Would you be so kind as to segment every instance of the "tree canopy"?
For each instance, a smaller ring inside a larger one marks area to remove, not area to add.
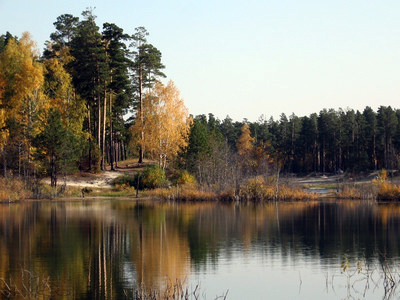
[[[191,122],[188,112],[180,95],[178,90],[171,80],[165,87],[162,83],[157,82],[153,88],[144,95],[142,110],[138,110],[143,116],[143,122],[137,121],[132,129],[132,134],[138,137],[138,144],[150,154],[152,158],[157,159],[160,167],[165,168],[167,164],[167,160],[171,160],[181,151],[187,146],[187,144]],[[143,132],[144,139],[139,138]]]

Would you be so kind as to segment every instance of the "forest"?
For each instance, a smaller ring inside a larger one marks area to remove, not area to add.
[[[350,109],[325,109],[307,116],[298,117],[294,113],[288,117],[283,113],[278,120],[261,115],[257,122],[233,120],[228,116],[221,121],[212,114],[194,116],[190,115],[174,82],[161,83],[165,77],[161,51],[147,41],[148,31],[143,27],[137,27],[131,35],[115,24],[104,23],[101,30],[96,23],[96,17],[90,8],[82,12],[81,18],[66,14],[60,15],[54,23],[55,28],[41,54],[27,31],[20,38],[8,32],[0,36],[0,158],[1,178],[16,177],[32,181],[46,176],[51,178],[51,185],[56,187],[59,176],[79,171],[97,172],[108,169],[114,170],[119,162],[130,157],[137,157],[140,164],[145,158],[154,160],[162,169],[185,170],[194,177],[201,186],[216,186],[220,189],[237,184],[244,179],[264,174],[301,174],[366,173],[378,169],[396,170],[399,166],[400,132],[400,110],[389,106],[380,106],[376,112],[369,106],[362,111]]]

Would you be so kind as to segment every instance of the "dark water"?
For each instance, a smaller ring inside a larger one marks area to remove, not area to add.
[[[163,292],[169,282],[179,281],[191,290],[200,289],[200,299],[213,299],[228,292],[226,299],[398,299],[397,284],[387,284],[389,274],[396,282],[400,281],[400,205],[380,205],[363,202],[320,202],[269,204],[265,205],[171,204],[141,203],[126,201],[107,200],[88,202],[41,202],[0,205],[0,277],[24,294],[40,295],[44,298],[87,299],[99,298],[116,299],[132,298],[135,289],[142,284],[148,289]],[[6,287],[0,282],[3,293]]]

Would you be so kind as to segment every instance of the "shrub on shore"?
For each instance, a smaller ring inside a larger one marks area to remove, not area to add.
[[[141,172],[136,173],[135,175],[125,174],[116,178],[112,181],[112,185],[117,188],[121,188],[132,187],[136,189],[142,190],[147,189],[154,189],[168,186],[169,182],[166,177],[165,171],[157,165],[148,166]]]
[[[268,182],[262,177],[255,177],[248,180],[240,186],[239,191],[235,193],[233,188],[222,191],[217,193],[208,191],[201,190],[193,185],[189,184],[185,184],[168,189],[156,189],[152,191],[149,191],[149,195],[162,200],[183,201],[220,201],[227,202],[234,201],[247,202],[249,201],[254,202],[283,201],[292,201],[317,199],[317,195],[308,193],[299,187],[291,187],[284,185],[279,185],[277,191],[275,184]]]
[[[184,202],[199,201],[215,201],[218,199],[218,195],[216,193],[203,191],[201,190],[191,188],[176,186],[178,187],[173,187],[169,189],[164,188],[160,188],[149,191],[148,194],[149,195],[156,198],[161,200],[174,201]]]
[[[387,171],[383,169],[378,174],[377,178],[372,181],[378,186],[378,190],[377,195],[376,197],[377,201],[399,201],[400,199],[400,186],[394,184],[387,181]]]
[[[400,186],[387,182],[382,182],[379,186],[379,188],[377,196],[377,200],[380,201],[399,201],[400,199]]]
[[[111,184],[114,186],[118,187],[119,186],[123,186],[136,187],[134,186],[138,183],[136,182],[135,181],[135,177],[128,174],[124,174],[124,175],[116,177],[116,178],[112,180]]]
[[[269,180],[267,181],[264,177],[258,176],[247,180],[246,183],[240,186],[239,199],[243,201],[271,201],[275,200],[280,201],[290,201],[307,200],[316,199],[317,195],[313,193],[308,193],[299,187],[290,187],[290,186],[281,184],[277,186],[273,181]]]
[[[400,186],[387,181],[388,177],[387,175],[387,171],[383,169],[384,170],[379,171],[376,177],[371,182],[355,184],[356,183],[348,184],[341,184],[340,188],[340,192],[337,193],[337,197],[343,199],[359,199],[366,200],[389,201],[400,201]]]
[[[183,170],[179,175],[177,179],[176,178],[176,183],[180,185],[193,185],[193,186],[197,185],[197,181],[195,177],[186,170]]]
[[[0,201],[16,201],[26,199],[31,197],[31,192],[27,187],[24,181],[21,180],[17,178],[8,178],[0,177]]]
[[[372,183],[372,185],[369,181],[369,183],[351,184],[342,184],[339,186],[339,190],[340,190],[336,195],[337,198],[344,199],[349,199],[354,200],[352,199],[365,200],[375,200],[377,196],[379,185]]]
[[[169,185],[164,169],[163,169],[157,165],[153,165],[145,168],[140,176],[139,172],[137,175],[139,176],[139,182],[141,179],[144,190],[145,189],[153,189],[163,187],[165,187]]]

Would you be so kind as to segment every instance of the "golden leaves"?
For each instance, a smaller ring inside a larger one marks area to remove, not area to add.
[[[9,41],[4,51],[0,56],[0,77],[4,80],[3,101],[3,105],[7,106],[11,113],[18,113],[24,105],[24,102],[33,99],[31,98],[37,99],[39,90],[44,83],[43,69],[40,63],[36,61],[34,42],[30,40],[30,37],[28,33],[24,33],[19,42],[12,39]]]
[[[16,120],[20,126],[18,130],[22,132],[22,143],[27,144],[28,136],[34,135],[37,130],[36,124],[34,124],[41,109],[46,102],[46,98],[41,91],[44,81],[43,68],[41,63],[37,61],[38,55],[38,51],[36,45],[31,39],[29,33],[25,32],[19,41],[12,39],[9,40],[4,50],[0,55],[0,137],[1,141],[0,150],[6,145],[9,132],[5,126],[9,120]],[[28,153],[31,147],[27,145]],[[15,131],[13,135],[18,135]]]
[[[248,155],[252,152],[253,148],[254,137],[253,139],[251,136],[250,129],[248,124],[244,124],[241,129],[241,135],[237,141],[236,145],[240,156]]]
[[[160,166],[165,167],[167,159],[174,157],[183,148],[187,147],[191,121],[187,108],[186,108],[178,90],[171,80],[166,86],[159,82],[143,97],[143,127],[138,119],[132,130],[133,134],[140,136],[141,132],[144,132],[143,146],[154,159],[158,159]]]

